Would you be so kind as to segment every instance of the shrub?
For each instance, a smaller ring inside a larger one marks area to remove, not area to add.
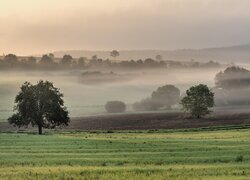
[[[126,108],[126,104],[124,102],[120,101],[110,101],[106,103],[105,108],[108,113],[120,113],[125,112]]]

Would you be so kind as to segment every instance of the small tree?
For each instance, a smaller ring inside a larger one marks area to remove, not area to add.
[[[21,86],[21,90],[16,97],[15,100],[16,105],[13,110],[17,112],[8,119],[9,123],[15,125],[19,127],[26,126],[30,125],[38,127],[39,134],[42,134],[42,128],[54,128],[61,125],[68,125],[69,121],[69,118],[67,109],[64,105],[63,94],[59,92],[59,89],[54,87],[52,82],[45,81],[40,81],[35,85],[33,85],[28,82],[26,82]]]
[[[125,112],[126,108],[126,104],[124,102],[118,101],[110,101],[106,103],[105,108],[108,113],[120,113]]]
[[[182,104],[184,110],[190,112],[193,117],[199,118],[210,113],[211,112],[210,109],[211,108],[214,106],[214,93],[206,86],[208,85],[199,84],[201,85],[193,86],[189,89],[186,92],[186,96],[181,100],[181,104]]]
[[[155,57],[157,61],[162,61],[162,56],[160,55],[156,55],[156,57]]]
[[[114,50],[110,52],[110,56],[114,58],[115,60],[117,56],[118,57],[120,55],[118,51],[116,50]]]

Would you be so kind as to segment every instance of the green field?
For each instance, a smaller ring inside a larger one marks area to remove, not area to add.
[[[69,132],[59,133],[51,133],[42,136],[31,134],[0,133],[0,179],[106,179],[250,179],[250,129],[243,130],[231,130],[188,132],[134,132],[130,133],[126,132],[106,133],[73,133]]]

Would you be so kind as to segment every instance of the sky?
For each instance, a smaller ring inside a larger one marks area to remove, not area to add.
[[[115,49],[122,50],[145,49],[172,49],[195,48],[218,47],[245,44],[250,44],[250,13],[249,9],[250,5],[250,0],[0,0],[0,53],[15,53],[19,55],[30,55],[51,52],[59,50],[110,50]]]

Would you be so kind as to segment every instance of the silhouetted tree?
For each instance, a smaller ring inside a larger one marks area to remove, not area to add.
[[[110,52],[110,56],[114,58],[115,60],[117,56],[118,57],[120,55],[118,51],[116,50],[114,50]]]
[[[72,63],[73,59],[71,55],[64,55],[61,61],[61,64],[65,67],[70,67],[71,63]]]
[[[69,121],[68,113],[67,109],[64,105],[63,94],[59,92],[59,89],[54,87],[52,82],[44,81],[40,81],[35,85],[33,85],[28,82],[26,82],[21,86],[21,90],[16,97],[15,100],[16,105],[13,110],[17,112],[8,119],[9,123],[15,125],[19,127],[26,126],[30,125],[38,127],[39,134],[42,134],[42,128],[54,128],[61,125],[68,125]]]
[[[214,93],[206,86],[208,85],[199,84],[201,85],[193,86],[189,89],[186,91],[186,95],[181,101],[182,106],[185,111],[190,112],[193,117],[199,118],[210,113],[211,112],[210,109],[211,108],[214,106]]]

